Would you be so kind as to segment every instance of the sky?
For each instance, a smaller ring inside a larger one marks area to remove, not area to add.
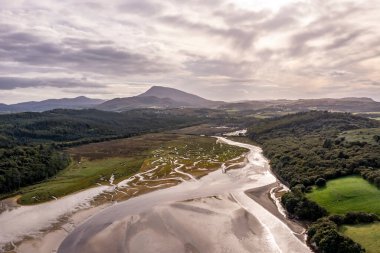
[[[53,98],[84,96],[107,99],[138,95],[153,85],[173,87],[211,99],[230,101],[242,100],[287,99],[333,97],[370,97],[380,102],[380,0],[160,0],[86,0],[0,0],[0,103],[10,104],[25,101]]]

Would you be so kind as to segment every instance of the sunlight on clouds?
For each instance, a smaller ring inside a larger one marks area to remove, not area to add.
[[[242,8],[247,9],[257,10],[264,9],[270,9],[274,11],[276,11],[282,7],[289,4],[297,2],[301,2],[301,0],[230,0],[229,2],[237,5]]]
[[[361,1],[347,0],[220,0],[207,1],[197,0],[188,1],[170,0],[166,1],[152,0],[119,0],[80,2],[73,0],[61,1],[5,0],[1,2],[0,21],[0,77],[55,79],[54,87],[44,85],[57,97],[69,96],[90,89],[93,96],[118,97],[136,94],[155,84],[180,88],[215,99],[230,100],[260,98],[305,98],[323,96],[355,96],[358,88],[361,95],[380,99],[380,54],[378,15],[380,11],[380,1],[374,0]],[[46,98],[37,92],[41,87],[30,88],[34,83],[32,79],[30,84],[22,83],[29,88],[15,88],[9,91],[9,83],[0,88],[0,102],[23,101],[33,89],[33,96]],[[73,80],[70,87],[64,83],[66,79]],[[88,83],[96,83],[97,87],[87,88]],[[73,87],[72,83],[78,83],[78,88]],[[84,75],[87,81],[81,81]]]

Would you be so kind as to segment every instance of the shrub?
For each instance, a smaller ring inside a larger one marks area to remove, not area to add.
[[[360,245],[349,238],[340,234],[337,230],[337,226],[331,219],[323,218],[312,224],[308,230],[308,240],[311,244],[316,246],[316,250],[319,252],[330,253],[361,253],[365,251]]]
[[[326,180],[323,178],[318,178],[315,182],[315,183],[318,187],[322,187],[326,185]]]
[[[307,199],[301,192],[288,192],[282,196],[281,200],[286,210],[291,214],[302,220],[309,220],[314,221],[326,215],[327,215],[327,211],[316,203]]]

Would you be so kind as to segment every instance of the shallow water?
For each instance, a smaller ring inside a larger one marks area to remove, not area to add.
[[[58,221],[58,219],[64,215],[68,215],[80,209],[88,208],[92,199],[96,196],[105,191],[111,188],[108,186],[100,186],[83,191],[55,200],[41,204],[29,206],[20,206],[4,212],[0,214],[0,248],[6,243],[19,241],[26,235],[30,236],[37,235],[41,230],[49,227]]]
[[[220,170],[211,173],[199,180],[188,181],[173,187],[156,191],[130,199],[107,208],[88,220],[76,229],[64,240],[59,249],[58,253],[115,252],[171,252],[176,253],[185,252],[310,252],[306,245],[298,239],[285,224],[245,194],[245,190],[261,187],[276,182],[276,178],[269,172],[268,162],[264,157],[260,148],[250,145],[236,142],[219,137],[219,141],[249,149],[248,162],[243,168],[229,171],[224,173]]]

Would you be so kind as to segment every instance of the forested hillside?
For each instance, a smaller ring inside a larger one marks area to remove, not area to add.
[[[380,188],[380,161],[379,123],[376,121],[346,113],[333,113],[317,111],[308,112],[289,115],[282,117],[265,120],[250,129],[250,137],[262,145],[265,155],[270,159],[272,169],[284,183],[291,187],[291,191],[282,196],[282,203],[289,214],[299,219],[309,221],[317,221],[308,229],[308,242],[318,252],[365,252],[364,248],[350,238],[339,232],[342,225],[374,223],[380,218],[375,214],[366,212],[358,206],[355,197],[360,198],[363,189],[352,189],[357,195],[348,196],[335,193],[339,202],[347,199],[344,215],[331,214],[324,208],[307,197],[307,193],[325,187],[327,180],[354,174],[358,174]],[[354,212],[349,208],[355,206],[360,212]],[[348,192],[349,186],[342,186],[342,190]],[[369,241],[366,246],[373,244],[373,241]],[[340,205],[337,201],[333,205]],[[361,198],[366,198],[365,193]]]
[[[120,113],[100,111],[91,109],[87,110],[65,110],[60,109],[39,113],[35,113],[29,112],[16,114],[0,115],[0,132],[1,146],[6,147],[9,143],[26,144],[44,142],[49,142],[64,143],[78,141],[91,141],[99,139],[134,135],[149,132],[191,125],[204,122],[208,111],[194,110],[184,111],[174,110],[158,110],[148,109],[134,110]]]
[[[180,128],[204,123],[225,124],[234,124],[249,123],[250,121],[240,115],[231,115],[224,111],[207,109],[142,109],[132,110],[120,113],[100,111],[92,109],[82,110],[73,110],[59,109],[40,113],[30,112],[14,114],[0,115],[0,193],[11,192],[24,186],[38,182],[54,175],[61,169],[65,168],[69,162],[69,158],[63,152],[61,148],[88,143],[133,136],[148,133]]]
[[[272,169],[283,179],[286,184],[293,186],[300,183],[306,186],[313,185],[318,177],[322,177],[328,179],[350,174],[368,171],[371,167],[371,170],[380,169],[380,143],[370,143],[363,141],[351,141],[339,135],[344,131],[354,129],[363,129],[380,127],[377,121],[352,115],[347,113],[332,113],[326,112],[314,111],[312,112],[298,113],[278,118],[268,119],[261,122],[250,129],[250,137],[262,145],[266,156],[271,160]],[[375,140],[376,135],[372,136]]]
[[[6,149],[0,149],[0,193],[6,193],[34,183],[48,178],[56,174],[60,170],[66,167],[69,163],[69,158],[65,153],[57,151],[53,146],[47,145],[37,145],[35,146],[16,146]]]

